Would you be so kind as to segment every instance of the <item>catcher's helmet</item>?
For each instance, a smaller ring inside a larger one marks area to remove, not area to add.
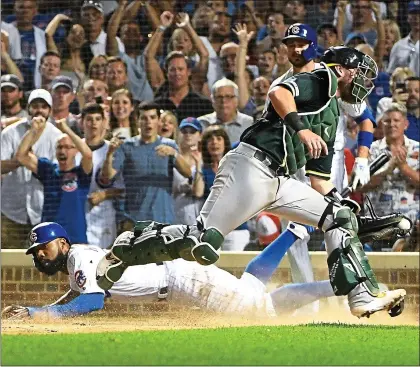
[[[295,38],[306,40],[309,42],[308,48],[302,52],[302,55],[305,59],[308,62],[316,58],[318,45],[317,42],[317,35],[315,31],[308,25],[301,23],[296,23],[289,26],[285,32],[285,36],[281,42],[284,42],[290,39],[297,39]]]
[[[359,104],[364,101],[374,88],[373,80],[378,76],[378,68],[375,61],[371,57],[356,49],[344,46],[334,46],[327,49],[321,58],[320,61],[331,67],[333,66],[340,65],[349,69],[358,69],[352,83],[353,84],[352,93],[354,99],[353,103]]]
[[[66,239],[69,244],[71,244],[69,237],[66,231],[60,224],[53,222],[45,222],[37,225],[30,231],[29,236],[30,246],[26,252],[26,254],[33,254],[34,249],[39,246],[50,242],[58,238],[62,238]]]

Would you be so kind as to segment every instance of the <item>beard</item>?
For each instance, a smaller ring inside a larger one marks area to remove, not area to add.
[[[67,255],[64,255],[60,250],[60,252],[55,259],[56,260],[41,261],[35,256],[37,255],[33,255],[33,260],[36,268],[41,272],[49,276],[55,275],[58,272],[64,268],[65,268],[67,261]]]
[[[352,94],[353,84],[353,83],[347,84],[349,83],[339,82],[338,83],[338,88],[340,92],[340,98],[345,102],[353,104],[358,103],[356,100],[355,96]]]
[[[289,58],[290,63],[295,67],[302,67],[308,63],[302,55],[299,55],[294,57],[290,59]]]
[[[33,118],[41,116],[42,117],[46,119],[47,121],[49,117],[49,113],[47,114],[45,114],[41,112],[39,112],[32,114],[33,113],[29,113],[29,115],[30,119],[34,119]]]
[[[419,108],[419,100],[418,100],[414,98],[409,98],[406,104],[408,110],[412,111],[413,110],[417,110],[415,109]]]

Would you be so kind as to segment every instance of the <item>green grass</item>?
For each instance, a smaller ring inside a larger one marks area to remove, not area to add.
[[[154,331],[109,333],[32,335],[2,335],[2,365],[141,365],[336,365],[419,365],[419,331],[417,327],[367,326],[354,326],[334,324],[313,324],[305,326],[270,326],[256,327]]]

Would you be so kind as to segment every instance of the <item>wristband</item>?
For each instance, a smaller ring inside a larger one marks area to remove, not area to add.
[[[164,31],[168,28],[165,26],[161,25],[158,27],[158,31],[159,30],[163,32],[166,32]]]
[[[362,123],[364,120],[368,119],[373,123],[374,127],[377,127],[377,125],[375,117],[374,117],[370,108],[366,108],[360,116],[354,118],[354,121],[358,124]]]
[[[290,112],[290,113],[286,115],[284,119],[284,123],[292,128],[297,132],[302,131],[300,130],[308,129],[302,121],[297,112]]]
[[[373,141],[373,133],[365,131],[360,131],[358,134],[358,146],[364,146],[368,148],[370,148]]]

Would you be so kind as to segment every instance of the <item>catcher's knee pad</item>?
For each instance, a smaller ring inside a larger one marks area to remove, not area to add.
[[[338,228],[349,234],[352,237],[357,237],[358,229],[359,229],[358,224],[357,217],[350,208],[346,206],[343,206],[337,210],[333,215],[333,222],[330,227],[326,229],[326,232]]]
[[[221,246],[224,240],[224,236],[214,227],[210,227],[203,232],[200,236],[199,240],[192,249],[191,252],[197,262],[203,265],[209,265],[215,263],[219,259],[219,255],[217,251]],[[192,238],[195,239],[195,237]]]
[[[379,291],[378,283],[361,244],[358,238],[344,237],[343,244],[343,248],[337,248],[330,254],[327,260],[329,271],[329,277],[334,293],[338,296],[347,294],[358,285],[363,283],[365,289],[373,296],[378,295]]]

